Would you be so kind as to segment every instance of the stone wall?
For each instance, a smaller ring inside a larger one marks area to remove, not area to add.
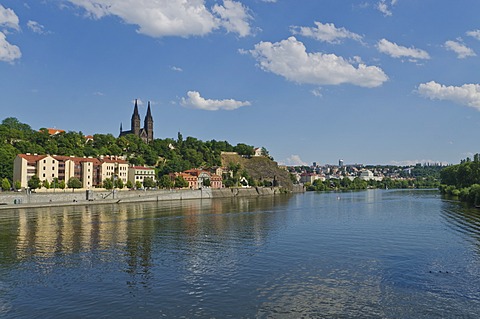
[[[63,190],[28,194],[25,192],[8,192],[0,193],[0,209],[6,209],[16,207],[60,206],[68,205],[120,203],[154,201],[185,200],[193,199],[214,198],[265,196],[281,193],[281,190],[277,188],[265,188],[257,187],[255,188],[235,188],[215,189],[207,188],[195,190],[187,189],[178,190],[174,189],[170,190],[156,190],[140,191],[116,190],[115,192],[109,191],[96,191],[76,190],[75,192]]]

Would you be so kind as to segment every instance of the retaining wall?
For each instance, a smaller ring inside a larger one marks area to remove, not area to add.
[[[274,195],[281,192],[279,188],[265,188],[257,187],[255,188],[233,188],[215,189],[207,188],[195,190],[186,189],[176,190],[123,191],[89,191],[88,195],[86,190],[67,191],[43,192],[27,194],[26,192],[8,192],[0,193],[0,209],[8,209],[16,207],[66,206],[64,205],[120,203],[134,202],[157,201],[182,200],[212,198],[245,197]]]

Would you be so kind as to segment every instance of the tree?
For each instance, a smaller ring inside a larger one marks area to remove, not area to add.
[[[210,179],[204,179],[203,182],[203,186],[208,187],[212,186],[211,185],[211,183]]]
[[[238,143],[235,147],[235,151],[240,155],[245,155],[249,156],[254,155],[255,151],[253,146],[250,146],[243,143]]]
[[[143,186],[146,188],[151,188],[156,186],[156,184],[154,180],[152,178],[146,177],[145,179],[144,177]]]
[[[49,184],[48,180],[44,180],[42,184],[43,187],[47,189],[50,189],[50,182]]]
[[[181,176],[177,176],[175,179],[175,187],[180,188],[184,188],[189,186],[189,183]]]
[[[125,185],[124,184],[123,180],[121,178],[117,178],[114,180],[114,184],[116,188],[123,189]]]
[[[129,179],[126,184],[126,187],[129,189],[133,188],[133,184]]]
[[[158,186],[161,188],[171,188],[175,185],[174,184],[171,179],[169,175],[163,175],[159,180],[158,182]]]
[[[38,176],[35,175],[31,177],[31,178],[28,182],[28,187],[34,190],[40,187],[41,183],[41,182]]]
[[[61,180],[58,185],[59,188],[61,189],[65,189],[66,185],[64,180]]]
[[[2,180],[1,187],[3,191],[5,191],[10,190],[11,186],[11,185],[8,179],[7,178],[3,178]]]
[[[52,188],[58,188],[59,186],[59,181],[57,177],[55,177],[51,183],[50,186]]]
[[[74,177],[73,177],[69,179],[67,184],[68,188],[72,188],[72,192],[73,191],[76,189],[82,188],[82,183],[78,178]]]
[[[17,180],[17,181],[14,182],[14,187],[17,191],[18,190],[22,188],[21,186],[21,182]]]
[[[113,188],[114,184],[112,180],[113,179],[107,178],[106,178],[103,183],[103,187],[108,190],[114,189]]]
[[[135,184],[135,188],[137,189],[141,189],[142,187],[142,185],[140,181],[136,181]]]

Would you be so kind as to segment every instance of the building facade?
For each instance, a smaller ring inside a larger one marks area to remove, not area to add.
[[[47,181],[51,184],[54,180],[63,181],[67,184],[70,179],[74,177],[79,179],[82,183],[82,187],[87,189],[100,186],[106,178],[120,178],[126,184],[128,176],[128,162],[120,158],[107,156],[98,158],[66,156],[46,155],[30,154],[18,154],[14,161],[14,181],[20,181],[21,187],[25,188],[28,187],[28,181],[35,175],[42,181]]]
[[[192,189],[197,189],[205,187],[205,181],[209,179],[210,185],[209,187],[218,189],[223,187],[222,177],[218,175],[202,170],[196,169],[191,169],[180,173],[176,173],[171,175],[173,181],[177,176],[180,176],[187,181],[189,185],[188,187]]]
[[[136,98],[135,102],[134,109],[131,120],[131,129],[127,131],[123,131],[123,127],[120,123],[120,133],[119,137],[124,136],[129,134],[133,134],[141,138],[146,143],[153,141],[154,137],[153,128],[153,118],[151,113],[150,102],[148,102],[147,113],[144,120],[144,125],[142,129],[141,125],[141,121],[138,109],[138,103]]]
[[[155,169],[153,168],[141,166],[133,166],[128,168],[128,180],[134,185],[136,185],[136,182],[140,182],[143,185],[145,178],[149,178],[153,180],[154,181],[156,181],[155,174]]]

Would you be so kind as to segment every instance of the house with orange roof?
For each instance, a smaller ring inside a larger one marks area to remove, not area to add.
[[[211,174],[210,172],[198,169],[191,169],[183,172],[183,174],[187,175],[188,179],[183,176],[185,180],[189,181],[189,186],[194,189],[200,188],[204,187],[205,181],[208,180],[210,181],[210,188],[223,188],[222,177],[215,174]]]
[[[65,130],[58,129],[54,128],[47,128],[48,133],[51,135],[56,135],[61,133],[65,133]]]

